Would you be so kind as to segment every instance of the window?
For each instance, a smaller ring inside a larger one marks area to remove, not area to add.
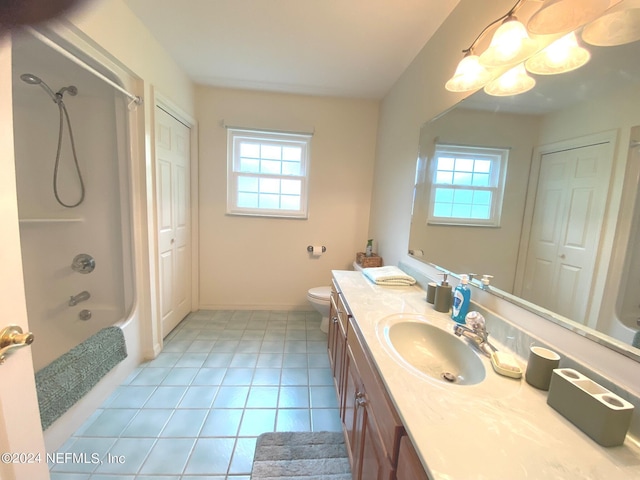
[[[311,135],[270,132],[234,129],[228,129],[228,174],[227,213],[232,214],[302,218],[307,218],[307,201],[309,154]]]
[[[431,168],[431,189],[428,224],[440,224],[499,227],[508,155],[508,149],[446,145],[437,145]]]

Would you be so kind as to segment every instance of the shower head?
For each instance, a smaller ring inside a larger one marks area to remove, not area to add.
[[[30,73],[27,73],[20,75],[21,80],[28,84],[33,85],[40,85],[56,104],[59,103],[59,99],[56,95],[51,89],[42,79],[35,75]]]
[[[37,85],[42,83],[41,79],[35,75],[30,73],[25,73],[21,75],[20,74],[20,79],[29,84],[33,85]]]
[[[66,92],[73,96],[77,95],[78,91],[77,87],[72,85],[62,88],[55,94],[50,87],[39,77],[33,74],[29,73],[25,73],[20,75],[20,79],[26,83],[30,85],[39,85],[48,93],[51,98],[55,103],[59,103],[61,101],[64,94]]]

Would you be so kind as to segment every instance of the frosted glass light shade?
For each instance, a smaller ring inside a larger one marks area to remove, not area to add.
[[[528,75],[523,64],[519,64],[485,86],[484,90],[487,94],[495,96],[504,96],[515,95],[526,92],[534,87],[536,82],[533,78]]]
[[[531,73],[544,75],[557,74],[571,71],[576,69],[587,63],[591,57],[589,51],[579,45],[574,32],[572,32],[557,40],[535,55],[527,60],[525,64],[526,69]]]
[[[566,33],[575,30],[583,25],[595,19],[605,11],[610,5],[612,0],[546,0],[541,8],[531,16],[526,27],[531,33],[540,35]]]
[[[640,40],[640,0],[624,0],[612,8],[603,15],[584,27],[582,34],[582,39],[589,44],[599,46],[614,46],[629,43]]]
[[[490,45],[487,50],[480,55],[480,63],[487,67],[501,67],[510,65],[514,65],[523,61],[537,50],[537,43],[530,38],[524,25],[514,17],[510,17],[497,29],[492,38]]]
[[[462,92],[475,90],[484,86],[491,78],[491,76],[487,69],[479,63],[479,57],[476,55],[467,55],[460,61],[452,78],[446,82],[445,87],[448,91],[457,92]]]

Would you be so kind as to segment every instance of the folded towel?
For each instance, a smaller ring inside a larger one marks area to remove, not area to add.
[[[365,276],[378,285],[391,286],[408,286],[413,285],[417,282],[414,278],[406,274],[396,266],[385,266],[383,267],[378,267],[364,268],[363,273]]]

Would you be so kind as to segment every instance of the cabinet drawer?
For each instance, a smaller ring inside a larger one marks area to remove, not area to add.
[[[365,353],[356,325],[351,318],[347,334],[347,343],[351,348],[353,359],[361,376],[367,399],[368,408],[375,419],[386,454],[394,466],[397,462],[400,439],[405,432],[401,421],[376,370]]]

